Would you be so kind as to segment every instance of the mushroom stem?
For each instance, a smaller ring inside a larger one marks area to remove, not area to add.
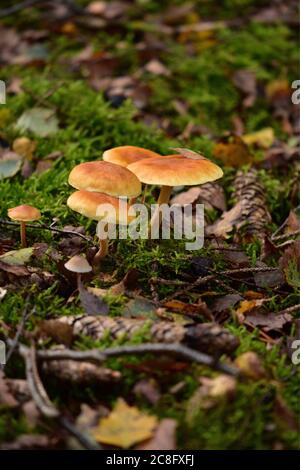
[[[98,251],[95,255],[93,259],[93,264],[98,264],[100,260],[106,256],[108,252],[108,239],[104,239],[100,240],[100,247]]]
[[[99,238],[99,249],[97,253],[96,253],[94,257],[93,262],[94,265],[98,265],[101,259],[105,257],[107,255],[108,251],[108,233],[106,232],[108,225],[106,222],[98,222],[97,230],[97,234]],[[104,230],[106,233],[106,238],[103,232]]]
[[[77,283],[77,287],[79,291],[81,284],[81,273],[76,273]]]
[[[147,188],[148,190],[148,185],[146,184],[145,183],[142,196],[141,203],[143,204],[145,203]]]
[[[21,244],[22,248],[25,248],[27,246],[26,237],[26,223],[23,221],[21,221],[20,224],[20,230],[21,240]]]
[[[151,219],[150,224],[150,228],[154,227],[157,222],[157,220],[160,216],[160,206],[163,204],[168,204],[172,190],[172,186],[162,186],[161,189],[157,202],[158,205]],[[159,221],[159,226],[161,222],[162,221]]]

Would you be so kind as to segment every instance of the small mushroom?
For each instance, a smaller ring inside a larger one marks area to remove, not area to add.
[[[128,215],[129,206],[126,201],[106,194],[87,191],[85,190],[81,190],[73,193],[67,200],[67,205],[73,210],[91,219],[99,222],[99,224],[103,223],[103,227],[106,227],[108,223],[123,225],[128,224],[134,217]],[[100,241],[100,247],[94,258],[94,264],[96,264],[104,257],[105,257],[108,251],[108,239],[103,237]],[[113,209],[111,213],[107,213],[108,203]],[[106,222],[101,222],[104,216],[106,217]],[[100,209],[102,205],[103,211]]]
[[[104,193],[111,196],[132,198],[133,197],[137,197],[141,192],[141,184],[138,178],[130,171],[126,168],[120,166],[113,163],[101,161],[96,161],[94,162],[90,162],[82,163],[73,168],[69,176],[69,184],[75,188],[81,190]]]
[[[77,274],[77,284],[78,288],[80,287],[81,279],[81,275],[92,271],[92,267],[91,266],[86,259],[86,258],[80,255],[75,255],[67,261],[64,265],[66,269]]]
[[[151,222],[151,227],[155,224],[159,215],[159,206],[164,203],[168,204],[173,186],[189,186],[202,184],[213,181],[223,176],[223,172],[221,168],[214,163],[202,156],[196,159],[185,157],[181,155],[171,155],[159,158],[149,158],[129,165],[128,169],[134,173],[138,177],[141,182],[148,184],[161,186],[160,194],[157,202],[158,206],[157,210],[153,215]]]
[[[40,219],[41,215],[40,211],[36,208],[32,206],[28,205],[21,205],[16,207],[8,209],[8,217],[13,220],[20,222],[21,245],[23,249],[27,246],[26,239],[26,222],[34,221]]]
[[[127,167],[131,164],[137,162],[146,158],[150,158],[161,157],[159,154],[150,150],[139,147],[133,146],[120,146],[110,149],[106,150],[103,154],[103,160],[107,162],[111,162],[112,163],[117,164],[123,167]]]

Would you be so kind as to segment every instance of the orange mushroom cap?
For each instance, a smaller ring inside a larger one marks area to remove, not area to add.
[[[103,160],[109,162],[117,164],[121,166],[126,167],[131,164],[146,158],[150,158],[161,157],[159,154],[150,150],[139,147],[133,146],[121,146],[106,150],[103,154]]]
[[[28,205],[21,205],[16,207],[8,209],[8,215],[10,219],[22,222],[26,222],[33,221],[40,219],[41,215],[40,211],[36,208],[32,206]]]
[[[113,223],[123,225],[131,222],[134,218],[134,216],[129,216],[128,211],[130,207],[125,200],[101,193],[92,192],[84,190],[73,192],[67,201],[67,205],[73,210],[93,220],[100,221],[105,216],[108,223]],[[107,204],[111,204],[111,212],[107,212]]]
[[[220,178],[224,175],[222,169],[217,165],[204,157],[196,159],[188,158],[181,155],[172,155],[159,158],[153,158],[145,159],[129,165],[128,169],[134,173],[142,183],[164,186],[185,186],[203,184]]]
[[[141,192],[141,183],[135,175],[127,169],[113,163],[102,161],[95,161],[91,162],[82,163],[73,168],[69,176],[69,184],[77,189],[104,193],[113,196],[137,197]]]

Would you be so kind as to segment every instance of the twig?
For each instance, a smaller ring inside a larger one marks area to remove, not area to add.
[[[26,371],[26,376],[29,389],[32,396],[38,408],[44,416],[52,418],[56,418],[59,416],[59,412],[57,408],[52,404],[42,383],[39,376],[36,361],[36,353],[34,347],[28,348],[20,344],[19,350],[21,354],[25,361]]]
[[[26,368],[26,376],[29,389],[32,397],[40,412],[45,416],[50,418],[54,418],[71,434],[76,437],[79,442],[88,450],[100,450],[103,448],[96,443],[93,439],[83,433],[66,418],[62,416],[57,408],[52,404],[42,383],[38,372],[36,360],[36,351],[34,347],[29,348],[23,345],[19,345],[19,351],[24,359]]]
[[[84,235],[80,233],[75,231],[69,230],[60,229],[49,226],[49,227],[45,225],[39,224],[41,225],[33,224],[26,224],[26,227],[34,229],[51,231],[52,232],[59,233],[63,235],[70,235],[77,236],[83,239],[89,243],[90,244],[94,246],[94,244],[90,237]],[[5,225],[15,226],[19,226],[19,223],[0,219],[0,224]]]
[[[173,286],[172,285],[186,286],[184,288],[172,294],[163,300],[171,300],[190,291],[196,287],[211,281],[216,281],[216,276],[223,276],[228,277],[233,274],[239,274],[263,272],[273,271],[277,271],[277,268],[266,266],[267,267],[255,268],[245,268],[229,269],[222,271],[216,272],[211,269],[207,269],[214,273],[203,277],[198,277],[194,282],[190,283],[176,279],[177,280],[172,280],[157,278],[153,278],[152,282]],[[218,283],[225,287],[227,285],[217,279]]]
[[[44,3],[45,0],[26,0],[22,2],[20,2],[10,7],[6,8],[0,10],[0,17],[2,18],[6,16],[8,16],[35,5],[36,4],[40,3]]]
[[[0,10],[0,18],[6,17],[28,8],[34,6],[38,4],[49,3],[49,0],[25,0],[22,2],[20,2],[10,7],[5,8]],[[63,3],[67,5],[74,13],[79,13],[81,14],[85,12],[85,10],[79,6],[72,0],[64,0],[60,2]],[[58,0],[51,0],[53,1],[57,1],[58,3]]]
[[[102,362],[108,358],[122,355],[143,354],[149,353],[162,354],[172,354],[177,355],[194,362],[214,368],[230,375],[237,376],[240,374],[239,370],[234,367],[216,361],[215,358],[182,345],[176,343],[172,344],[150,343],[152,344],[146,343],[141,345],[127,346],[122,346],[114,348],[109,348],[101,351],[95,350],[83,351],[75,351],[67,349],[51,351],[38,351],[38,357],[43,360],[48,360],[70,359],[80,361],[85,361],[89,360],[95,362]]]
[[[281,314],[291,313],[295,311],[300,310],[300,304],[296,304],[296,305],[289,307],[281,311],[277,312],[277,315],[283,315]]]
[[[34,308],[29,312],[27,312],[28,307],[29,303],[29,299],[29,295],[26,300],[24,309],[23,310],[20,323],[19,323],[17,331],[15,336],[11,343],[10,348],[7,354],[6,361],[6,366],[8,362],[18,344],[20,338],[23,332],[25,324],[27,320],[35,310],[35,308]]]
[[[284,234],[271,237],[271,239],[272,241],[283,240],[300,234],[300,229],[294,231],[293,232],[287,233]]]

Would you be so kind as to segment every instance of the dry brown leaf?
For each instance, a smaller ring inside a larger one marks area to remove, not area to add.
[[[176,450],[176,430],[177,424],[176,420],[167,418],[162,420],[161,420],[154,433],[153,437],[149,440],[135,447],[135,450]]]
[[[199,153],[189,149],[185,148],[174,148],[171,150],[174,150],[179,154],[185,157],[186,158],[188,158],[196,160],[201,160],[206,159],[203,155]]]
[[[147,415],[138,410],[136,407],[131,407],[121,398],[119,398],[109,416],[100,420],[98,427],[94,428],[92,431],[94,438],[98,441],[105,444],[114,445],[125,449],[130,447],[137,443],[152,437],[154,430],[157,425],[157,418],[154,416]]]
[[[207,306],[205,302],[200,300],[198,304],[193,303],[193,304],[184,303],[184,302],[177,300],[172,300],[165,303],[164,302],[164,307],[165,307],[170,310],[177,312],[183,315],[201,315],[205,317],[210,320],[213,320],[213,316],[211,311]]]
[[[206,235],[214,235],[221,238],[227,238],[232,230],[236,222],[240,220],[243,210],[242,203],[238,202],[233,208],[223,214],[220,219],[210,226],[206,227]]]
[[[245,164],[252,163],[253,157],[250,152],[245,142],[240,137],[236,136],[231,136],[228,141],[222,142],[217,143],[215,147],[213,152],[214,156],[223,162],[226,166],[238,168]]]

